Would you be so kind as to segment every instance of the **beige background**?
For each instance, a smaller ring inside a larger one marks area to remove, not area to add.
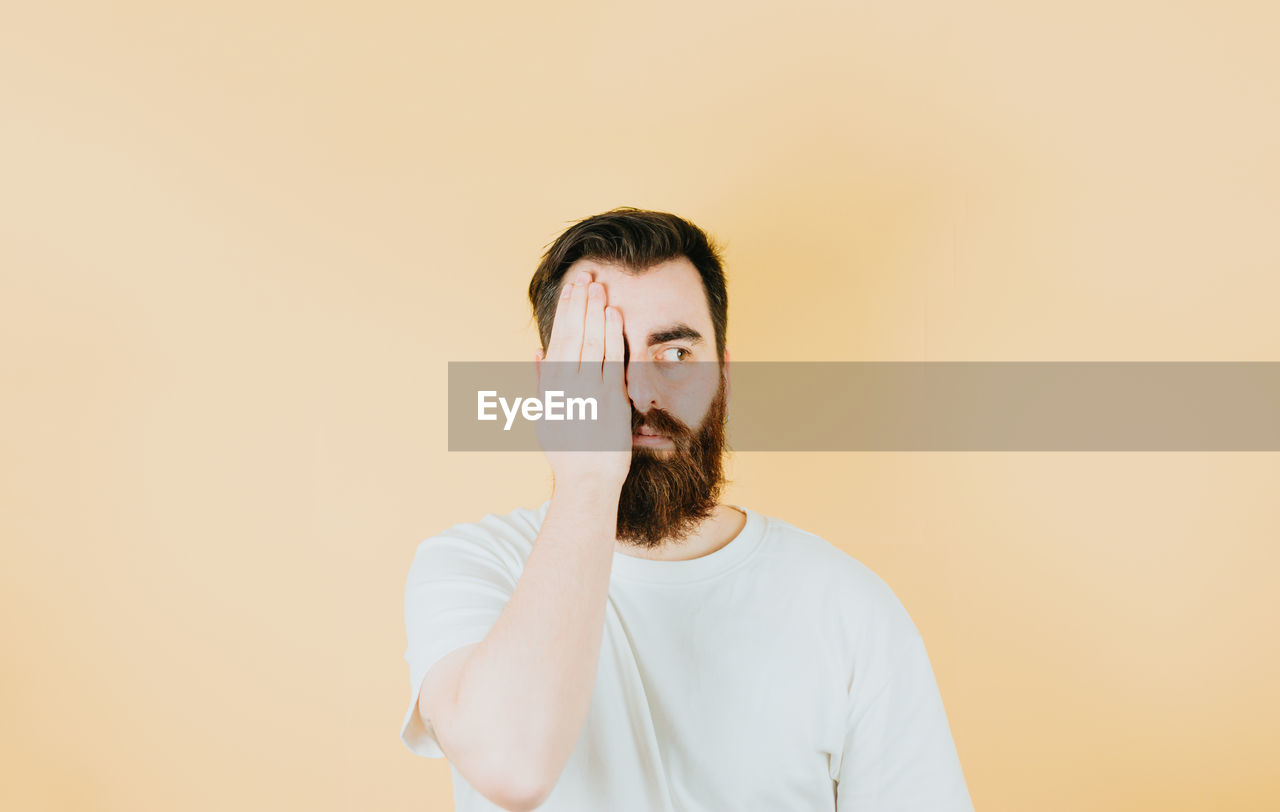
[[[1276,103],[1280,14],[1275,3],[884,2],[837,4],[555,2],[534,4],[45,3],[7,8],[0,31],[0,351],[2,487],[0,807],[16,810],[449,810],[448,766],[412,756],[397,739],[408,694],[401,593],[415,544],[452,523],[542,502],[549,478],[539,455],[447,454],[443,389],[447,360],[525,360],[535,344],[523,291],[543,246],[572,220],[624,203],[689,216],[727,243],[735,360],[1279,360],[1280,118]],[[978,810],[1260,810],[1278,805],[1280,454],[740,454],[729,498],[821,534],[883,575],[910,609],[929,647]]]

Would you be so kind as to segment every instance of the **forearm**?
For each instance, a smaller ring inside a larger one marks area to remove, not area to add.
[[[489,739],[488,754],[513,771],[553,785],[571,754],[588,712],[597,672],[616,527],[618,490],[596,485],[558,485],[522,574],[503,613],[463,666],[454,708],[455,727]]]

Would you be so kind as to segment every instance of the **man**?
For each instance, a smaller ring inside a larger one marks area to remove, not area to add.
[[[416,754],[450,759],[457,810],[563,810],[956,812],[973,810],[931,666],[917,628],[888,586],[870,570],[831,544],[780,519],[719,502],[730,364],[725,281],[718,250],[698,227],[671,214],[622,207],[574,224],[549,247],[528,288],[543,347],[536,353],[540,389],[593,393],[599,405],[596,426],[607,441],[594,450],[565,450],[565,424],[540,423],[538,436],[554,474],[553,494],[542,506],[457,525],[419,544],[408,578],[405,609],[412,696],[401,739]]]

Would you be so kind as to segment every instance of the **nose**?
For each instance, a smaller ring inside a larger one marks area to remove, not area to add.
[[[625,374],[627,392],[634,408],[643,415],[653,407],[658,405],[658,389],[652,363],[631,358],[627,364]]]

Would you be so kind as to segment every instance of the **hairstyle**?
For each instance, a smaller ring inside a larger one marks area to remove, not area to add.
[[[604,213],[588,217],[573,224],[548,247],[530,282],[528,292],[544,351],[549,344],[562,277],[576,260],[587,258],[619,265],[628,273],[639,274],[653,266],[683,256],[699,271],[715,334],[717,357],[723,365],[727,328],[727,292],[720,247],[699,227],[673,214],[630,207],[618,207]]]

